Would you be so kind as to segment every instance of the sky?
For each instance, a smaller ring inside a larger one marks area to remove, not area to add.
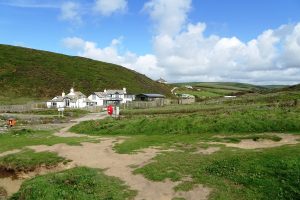
[[[0,43],[49,51],[88,58],[118,64],[146,75],[154,80],[161,77],[170,82],[192,82],[221,81],[240,82],[258,84],[296,84],[300,82],[300,0],[294,0],[132,0],[0,0]]]

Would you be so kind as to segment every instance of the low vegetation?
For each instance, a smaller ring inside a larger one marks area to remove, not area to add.
[[[215,189],[209,199],[223,199],[221,200],[232,199],[298,199],[300,195],[300,159],[299,155],[300,151],[299,145],[295,146],[288,146],[258,151],[242,150],[236,151],[235,149],[225,148],[211,155],[195,154],[188,152],[171,152],[165,153],[156,157],[153,162],[134,171],[154,181],[162,181],[168,178],[174,181],[182,180],[185,177],[191,177],[191,181],[185,181],[175,188],[177,190],[190,190],[196,184],[204,184]]]
[[[64,112],[64,116],[67,117],[77,118],[85,115],[89,113],[89,111],[80,109],[65,109]],[[58,110],[56,109],[44,109],[42,110],[34,110],[26,113],[28,113],[28,114],[45,115],[58,115]]]
[[[295,132],[300,131],[300,109],[289,109],[271,108],[269,109],[258,109],[239,111],[232,111],[228,110],[220,112],[201,113],[197,113],[186,115],[175,115],[153,116],[143,116],[127,118],[119,120],[109,119],[98,121],[91,121],[83,122],[71,128],[71,131],[78,133],[82,133],[94,135],[143,135],[188,134],[201,134],[208,133],[215,134],[252,133],[275,132]]]
[[[136,194],[136,192],[129,189],[123,182],[116,178],[112,177],[105,176],[101,171],[95,169],[91,169],[83,167],[79,167],[57,173],[50,174],[36,177],[30,180],[25,181],[22,185],[20,191],[11,197],[11,200],[38,200],[43,199],[47,200],[66,199],[74,199],[91,200],[102,199],[117,200],[132,199]]]
[[[90,141],[93,140],[86,137],[81,137],[67,138],[54,136],[52,131],[45,131],[33,130],[23,129],[21,130],[14,130],[4,134],[0,134],[0,153],[3,152],[16,149],[21,149],[27,146],[38,145],[52,145],[60,143],[66,143],[72,145],[78,145],[82,142],[86,141]]]
[[[60,157],[54,153],[48,152],[42,152],[36,153],[33,151],[29,150],[25,150],[25,151],[0,157],[0,172],[3,171],[15,174],[19,172],[26,172],[33,171],[37,168],[41,167],[42,166],[48,168],[54,167],[55,166],[60,163],[67,163],[68,161],[61,157]]]

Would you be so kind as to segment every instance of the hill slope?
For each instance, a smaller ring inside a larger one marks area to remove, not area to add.
[[[37,98],[50,97],[60,94],[63,90],[68,91],[74,82],[75,84],[75,89],[81,91],[87,95],[95,91],[101,91],[106,88],[111,89],[127,87],[128,93],[160,93],[170,96],[170,90],[169,86],[158,83],[139,73],[117,65],[96,61],[90,59],[79,57],[68,56],[60,54],[37,50],[19,47],[4,45],[0,45],[0,80],[1,96],[24,97],[39,97]]]

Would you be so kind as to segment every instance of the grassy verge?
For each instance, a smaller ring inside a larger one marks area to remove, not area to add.
[[[90,112],[86,110],[76,109],[66,109],[64,112],[64,116],[67,117],[73,117],[75,118],[80,117],[84,115],[89,113]],[[58,115],[58,113],[57,109],[44,109],[42,110],[38,110],[27,112],[29,114],[46,115]]]
[[[254,133],[275,132],[296,132],[300,131],[300,109],[293,109],[295,110],[288,109],[272,108],[270,109],[253,109],[245,111],[226,111],[219,113],[211,113],[207,114],[197,113],[186,115],[175,115],[153,116],[142,116],[127,118],[119,120],[109,119],[94,121],[86,121],[72,127],[71,131],[78,133],[83,133],[93,135],[154,135],[177,134],[202,134],[206,133],[215,134]]]
[[[25,150],[27,151],[19,152],[21,153],[12,154],[2,157],[0,157],[0,171],[5,171],[10,172],[14,174],[18,172],[26,172],[33,171],[37,168],[43,166],[47,168],[56,166],[56,165],[60,163],[64,163],[68,162],[68,161],[54,153],[49,152],[45,152],[35,153],[36,152],[29,150]]]
[[[93,140],[86,137],[72,137],[66,138],[54,136],[52,131],[36,131],[25,129],[21,129],[23,130],[17,130],[9,132],[5,134],[0,134],[0,152],[3,152],[15,149],[19,149],[32,145],[52,145],[60,143],[64,143],[72,145],[78,144],[82,143],[81,142]]]
[[[112,177],[105,176],[102,172],[95,169],[80,167],[81,168],[76,168],[57,173],[55,173],[37,177],[30,180],[25,181],[22,185],[20,191],[14,195],[11,199],[14,200],[20,199],[27,200],[36,200],[43,199],[47,200],[66,199],[77,199],[86,200],[103,199],[116,200],[131,199],[135,196],[136,192],[130,190],[123,182],[116,178]]]
[[[153,162],[135,171],[154,181],[162,181],[168,178],[174,181],[180,180],[184,177],[189,176],[193,180],[184,182],[175,188],[177,190],[190,190],[195,184],[202,183],[214,189],[210,199],[220,199],[224,200],[231,199],[298,199],[300,195],[300,159],[299,155],[300,151],[299,145],[293,147],[289,146],[269,149],[262,151],[256,151],[242,150],[236,151],[233,149],[226,148],[218,152],[211,155],[202,155],[192,154],[188,152],[170,152],[157,156]]]

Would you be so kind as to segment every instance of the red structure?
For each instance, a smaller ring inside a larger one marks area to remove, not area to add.
[[[11,127],[16,125],[16,119],[12,118],[11,118],[7,120],[7,124],[10,128]]]
[[[111,105],[110,104],[107,108],[107,113],[110,115],[114,114],[113,113],[113,106]]]

